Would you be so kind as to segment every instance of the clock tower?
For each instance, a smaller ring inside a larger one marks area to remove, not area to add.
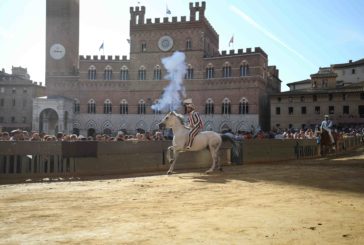
[[[79,0],[47,0],[46,3],[46,79],[48,95],[55,94],[54,88],[55,83],[64,82],[73,77],[71,80],[75,80],[78,75],[79,58]],[[60,77],[63,77],[62,81],[60,81]]]
[[[58,132],[63,132],[68,134],[72,132],[72,124],[74,116],[73,111],[74,100],[75,96],[74,92],[75,90],[74,86],[79,79],[78,69],[79,65],[79,0],[46,0],[46,69],[45,76],[47,97],[38,97],[33,100],[33,123],[32,128],[37,131],[55,135]]]

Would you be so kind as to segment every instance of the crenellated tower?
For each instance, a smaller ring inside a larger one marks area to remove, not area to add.
[[[183,51],[186,55],[192,66],[198,67],[197,61],[201,58],[212,57],[219,55],[219,36],[205,16],[206,2],[189,3],[190,15],[189,19],[185,16],[181,16],[179,20],[177,16],[151,19],[145,18],[146,12],[145,6],[130,7],[130,59],[133,60],[136,69],[143,67],[155,67],[155,61],[169,55],[176,50]],[[139,71],[135,70],[129,74],[135,74]],[[134,79],[138,79],[135,75]]]
[[[191,3],[189,4],[190,14],[190,20],[193,21],[198,20],[202,20],[206,17],[205,16],[206,3],[204,2],[203,1],[201,7],[199,2],[197,2],[194,6],[193,3]],[[198,16],[197,20],[196,18],[196,13]]]
[[[140,7],[142,8],[136,7],[135,9],[132,7],[130,7],[130,14],[131,16],[130,23],[131,27],[133,25],[140,24],[144,24],[145,16],[145,6]]]

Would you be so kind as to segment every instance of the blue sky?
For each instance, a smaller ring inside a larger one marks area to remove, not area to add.
[[[285,84],[307,79],[321,67],[364,58],[364,0],[206,0],[207,8],[205,14],[212,25],[219,34],[220,50],[261,47],[268,55],[270,65],[276,65],[280,72],[280,77],[282,81],[282,91],[288,90]],[[189,17],[189,0],[174,1],[170,0],[80,0],[80,55],[110,55],[129,55],[129,46],[126,40],[129,36],[129,6],[146,5],[146,18],[166,17],[166,5],[172,13],[167,17],[176,16],[185,16]],[[32,80],[44,83],[45,63],[45,0],[0,0],[0,69],[5,68],[6,72],[11,73],[11,66],[19,66],[27,68]],[[234,35],[234,43],[229,48],[229,39]],[[98,51],[104,41],[104,51]]]

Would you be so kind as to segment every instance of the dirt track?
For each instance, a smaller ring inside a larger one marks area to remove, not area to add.
[[[21,184],[0,186],[0,244],[75,244],[246,244],[364,244],[364,147],[352,154],[331,159],[308,160],[297,163],[265,164],[225,167],[225,172],[208,175],[202,174],[203,170],[176,174],[171,176],[161,175],[100,180]]]

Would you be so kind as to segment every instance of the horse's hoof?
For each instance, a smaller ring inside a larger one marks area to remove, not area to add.
[[[167,175],[172,175],[173,172],[171,171],[169,171],[168,170]]]
[[[209,170],[205,171],[205,174],[209,174],[213,172],[212,170]]]
[[[219,168],[220,172],[223,172],[223,168],[221,167]]]

